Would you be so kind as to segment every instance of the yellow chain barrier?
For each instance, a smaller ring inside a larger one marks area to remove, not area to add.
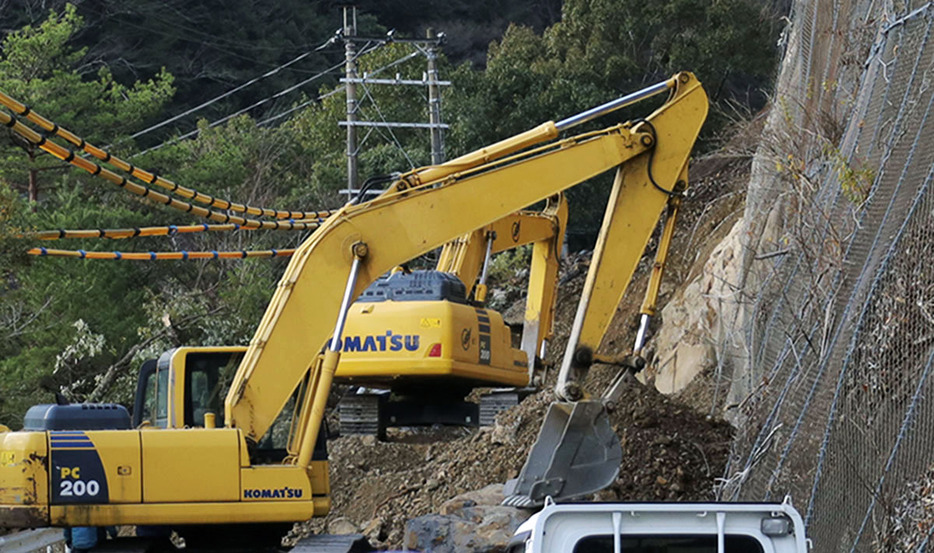
[[[308,230],[316,228],[324,219],[320,218],[281,221],[263,221],[245,218],[211,210],[178,200],[167,195],[155,191],[148,187],[137,184],[97,164],[75,155],[75,152],[47,139],[21,123],[14,117],[0,110],[0,123],[8,127],[27,140],[53,156],[93,175],[104,179],[139,196],[170,207],[221,223],[233,223],[245,228],[272,230]]]
[[[111,252],[76,250],[65,250],[41,248],[34,248],[27,251],[27,254],[35,256],[48,256],[100,260],[123,260],[144,261],[167,260],[234,259],[288,257],[294,254],[295,249],[272,250],[210,251],[148,252]]]
[[[301,211],[281,210],[245,205],[214,197],[177,184],[154,173],[140,169],[100,148],[88,143],[84,139],[65,129],[35,112],[28,106],[1,92],[0,93],[0,103],[18,115],[26,118],[47,132],[59,137],[86,153],[125,172],[151,185],[155,185],[198,203],[225,210],[256,216],[272,217],[282,219],[326,218],[331,214],[331,210],[319,211]]]

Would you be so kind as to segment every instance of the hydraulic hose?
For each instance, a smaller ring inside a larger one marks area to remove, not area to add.
[[[212,207],[249,215],[285,219],[325,218],[330,215],[331,211],[302,211],[278,210],[235,203],[225,199],[220,199],[177,184],[154,173],[140,169],[100,148],[93,145],[73,133],[33,111],[30,107],[1,92],[0,93],[0,103],[21,117],[25,117],[48,133],[59,137],[86,153],[125,172],[146,183],[160,187],[185,198]]]

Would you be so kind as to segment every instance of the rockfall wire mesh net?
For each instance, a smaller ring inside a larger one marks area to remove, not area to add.
[[[728,410],[741,427],[720,494],[724,500],[778,500],[789,493],[804,516],[817,551],[886,551],[925,550],[934,524],[934,377],[934,265],[929,260],[934,240],[934,3],[867,0],[796,0],[784,43],[785,53],[774,104],[754,165],[745,216],[742,282],[736,321],[721,345],[733,349],[732,366],[720,372],[730,390]]]

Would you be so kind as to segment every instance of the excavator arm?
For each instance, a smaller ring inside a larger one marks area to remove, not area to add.
[[[521,342],[521,349],[526,353],[529,364],[529,383],[531,384],[537,358],[544,358],[545,347],[552,334],[555,297],[560,256],[568,220],[568,205],[564,193],[549,197],[542,211],[523,211],[512,214],[446,243],[442,249],[436,266],[437,270],[457,275],[469,291],[474,288],[474,300],[482,304],[486,298],[486,278],[491,255],[532,244],[532,251]]]
[[[675,185],[685,176],[689,155],[707,113],[707,98],[699,82],[690,73],[682,73],[642,92],[641,97],[669,90],[669,99],[642,122],[624,124],[531,148],[560,131],[604,113],[606,108],[556,123],[547,123],[520,136],[438,166],[413,171],[394,183],[382,196],[362,204],[345,206],[332,215],[293,255],[239,368],[226,400],[226,423],[241,430],[250,441],[262,437],[300,383],[307,382],[303,409],[292,440],[299,465],[307,460],[318,434],[339,353],[340,330],[347,306],[377,277],[399,264],[430,251],[440,245],[614,168],[617,172],[609,213],[616,214],[609,223],[624,238],[613,255],[626,261],[628,274],[615,276],[620,281],[608,284],[615,289],[627,282]]]

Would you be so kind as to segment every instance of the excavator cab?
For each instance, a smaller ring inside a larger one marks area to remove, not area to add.
[[[147,360],[141,366],[137,382],[132,422],[135,427],[151,426],[161,428],[220,427],[224,425],[224,400],[234,373],[247,347],[183,347],[170,350],[162,354],[158,360]]]
[[[156,360],[147,360],[141,366],[137,382],[132,422],[134,428],[219,428],[224,426],[224,401],[234,373],[242,360],[247,346],[202,347],[181,347],[166,351]],[[250,444],[250,457],[253,463],[280,463],[287,455],[287,437],[294,409],[286,408],[267,433],[255,444]],[[316,443],[314,458],[319,461],[327,460],[326,433],[321,433]],[[294,407],[300,388],[288,402]]]

